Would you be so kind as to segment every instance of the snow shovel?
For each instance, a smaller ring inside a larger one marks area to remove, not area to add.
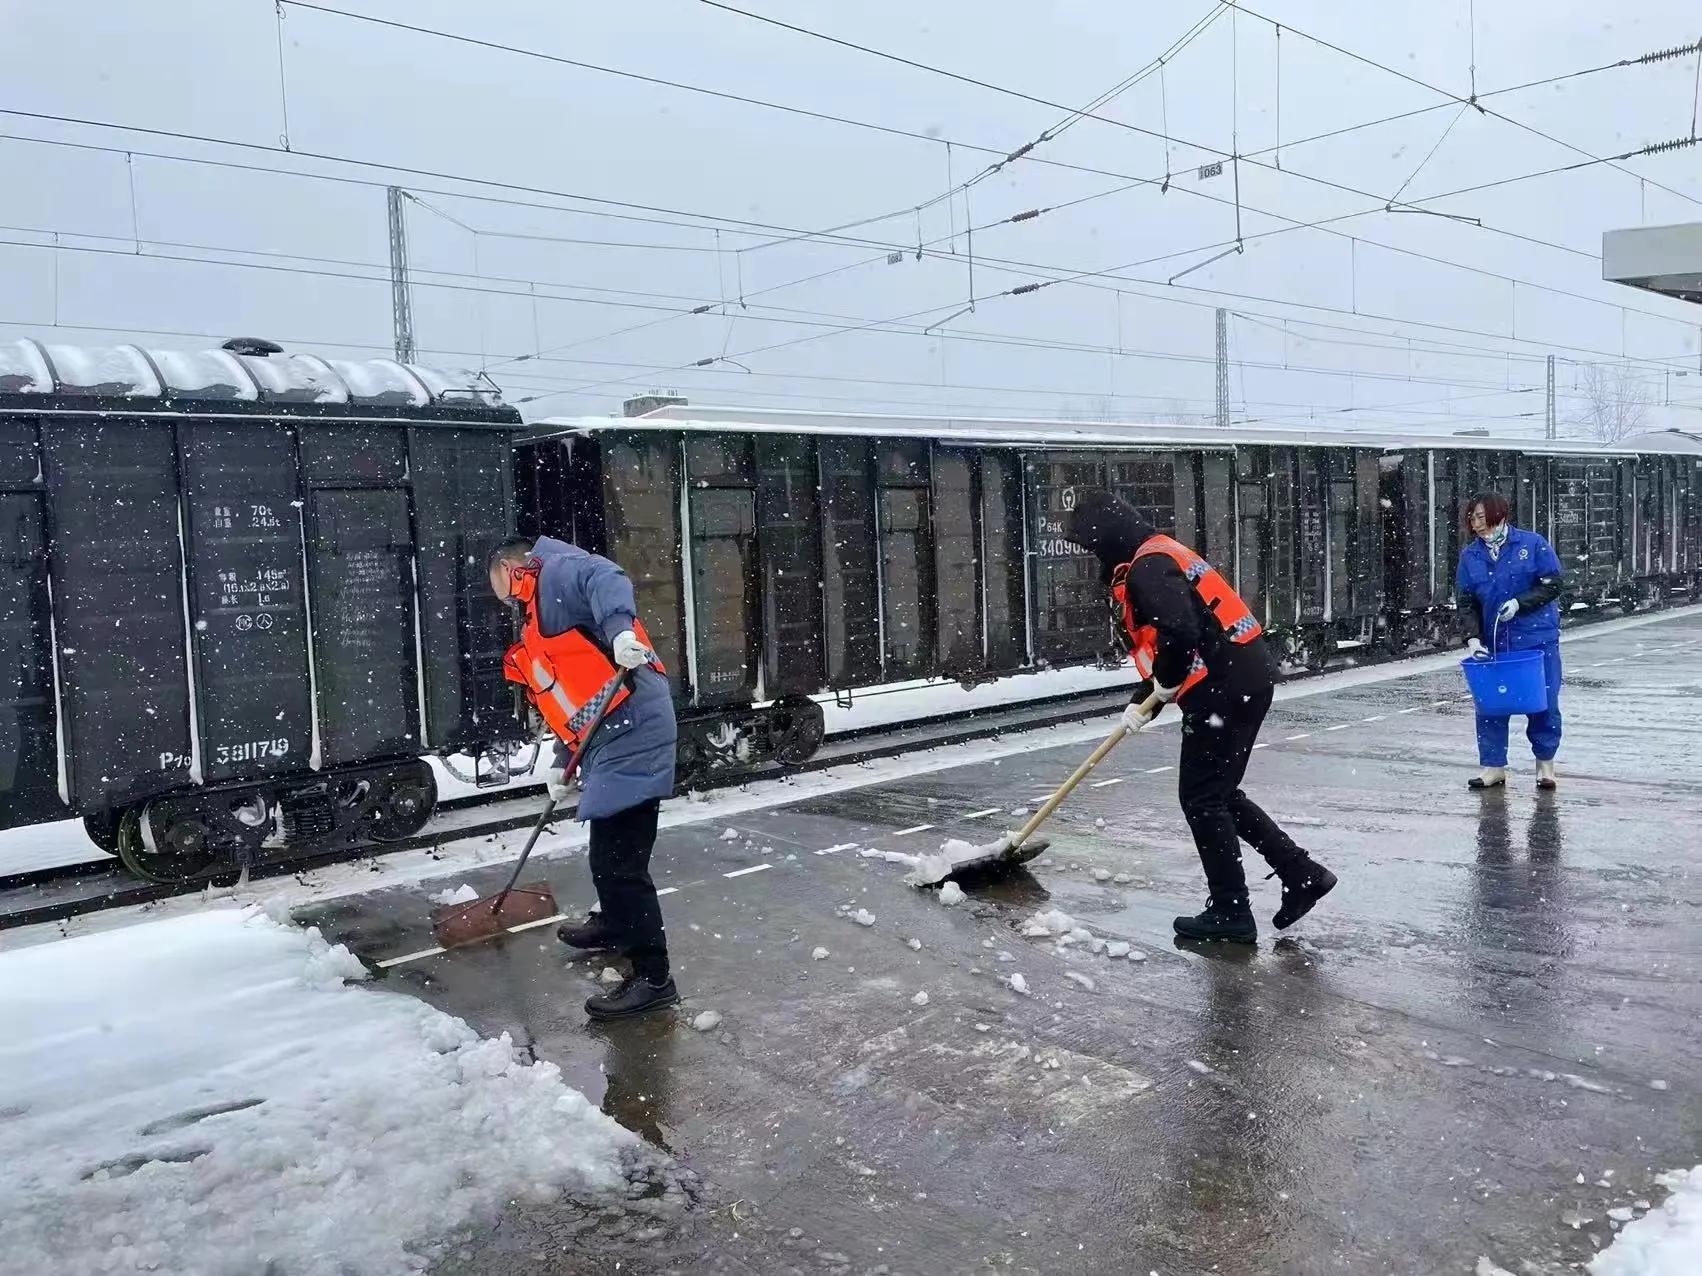
[[[1018,832],[1006,834],[995,842],[977,846],[959,842],[948,842],[937,855],[923,857],[905,880],[916,887],[933,886],[959,876],[1007,870],[1031,861],[1050,845],[1047,839],[1030,840],[1038,828],[1093,769],[1103,760],[1129,731],[1120,722],[1116,729],[1099,745],[1045,802]],[[1149,715],[1157,712],[1162,703],[1154,694],[1142,703],[1141,710]]]
[[[499,893],[463,904],[443,906],[433,912],[432,923],[435,941],[445,950],[488,940],[516,927],[555,919],[560,913],[550,885],[542,881],[516,886],[533,848],[556,809],[556,799],[550,797],[534,825],[508,881]],[[588,730],[581,736],[581,743],[564,769],[563,782],[574,776],[590,743],[622,687],[630,687],[632,671],[624,671],[607,685]]]

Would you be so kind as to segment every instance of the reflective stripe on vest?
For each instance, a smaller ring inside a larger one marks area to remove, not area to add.
[[[1232,587],[1209,563],[1189,548],[1169,536],[1155,535],[1141,544],[1130,563],[1117,567],[1112,576],[1112,594],[1119,618],[1129,638],[1133,662],[1143,678],[1150,679],[1157,650],[1157,627],[1136,622],[1127,586],[1127,574],[1139,558],[1161,554],[1175,562],[1194,591],[1221,626],[1227,640],[1241,646],[1262,634],[1262,626]],[[1177,695],[1178,699],[1210,673],[1197,650],[1190,655],[1190,666]]]
[[[511,573],[512,594],[524,606],[526,618],[519,641],[505,653],[503,669],[506,678],[525,687],[534,706],[555,735],[571,748],[576,750],[595,716],[604,694],[622,671],[598,642],[583,629],[575,628],[558,635],[544,636],[539,626],[535,601],[539,563],[535,558]],[[648,648],[655,651],[641,623],[634,620],[634,635]],[[610,712],[631,696],[628,688],[620,688],[609,705]],[[651,667],[665,674],[660,659],[651,661]]]

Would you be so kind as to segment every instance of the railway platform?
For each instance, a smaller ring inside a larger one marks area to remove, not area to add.
[[[1110,726],[1109,719],[919,756],[913,763],[673,813],[654,856],[683,1006],[647,1020],[591,1027],[580,1006],[609,962],[563,950],[548,927],[451,954],[431,950],[428,894],[465,882],[483,893],[504,875],[499,863],[310,904],[296,913],[383,971],[384,984],[515,1041],[696,1177],[693,1203],[672,1215],[521,1205],[436,1264],[437,1276],[540,1272],[1473,1272],[1480,1258],[1514,1273],[1571,1271],[1660,1196],[1656,1175],[1697,1163],[1702,1146],[1702,850],[1694,737],[1702,707],[1702,615],[1694,610],[1569,634],[1560,792],[1537,794],[1527,757],[1504,792],[1468,793],[1475,766],[1470,701],[1456,669],[1435,659],[1294,685],[1269,717],[1247,786],[1342,882],[1316,912],[1281,936],[1268,927],[1279,893],[1248,864],[1262,933],[1256,950],[1177,946],[1168,923],[1202,898],[1199,868],[1175,800],[1176,726],[1128,739],[1063,808],[1033,872],[973,890],[957,908],[901,884],[902,867],[870,852],[933,850],[948,837],[988,841],[1044,796]],[[540,865],[566,909],[593,899],[583,853],[566,848]]]

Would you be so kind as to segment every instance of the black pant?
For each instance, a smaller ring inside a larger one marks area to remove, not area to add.
[[[654,799],[590,822],[589,861],[604,924],[612,932],[616,948],[629,959],[634,973],[658,984],[669,977],[669,964],[662,915],[649,864],[656,835],[660,802]]]
[[[1307,861],[1306,853],[1255,803],[1239,787],[1274,692],[1269,684],[1244,690],[1231,684],[1219,688],[1208,681],[1193,689],[1182,702],[1183,730],[1179,769],[1179,796],[1182,810],[1193,834],[1213,902],[1222,908],[1236,910],[1248,907],[1248,896],[1238,839],[1247,841],[1280,874]]]

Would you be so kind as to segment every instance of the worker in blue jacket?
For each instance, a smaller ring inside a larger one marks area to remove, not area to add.
[[[1550,543],[1539,533],[1511,526],[1507,499],[1493,492],[1472,497],[1466,508],[1465,522],[1471,538],[1461,552],[1457,572],[1457,606],[1464,623],[1468,653],[1477,658],[1496,652],[1542,650],[1549,705],[1544,712],[1527,715],[1527,734],[1536,762],[1538,789],[1548,791],[1556,788],[1555,756],[1561,741],[1562,725],[1559,697],[1562,681],[1557,600],[1563,588],[1562,567]],[[1469,787],[1479,791],[1506,786],[1510,717],[1486,715],[1480,711],[1475,719],[1481,774],[1469,780]]]
[[[658,1010],[676,1002],[661,910],[649,867],[662,803],[673,791],[677,728],[669,680],[638,618],[632,582],[613,561],[551,537],[510,539],[491,553],[490,584],[497,597],[519,608],[525,620],[520,647],[526,664],[541,659],[550,675],[548,687],[528,686],[541,713],[557,735],[556,755],[548,779],[549,796],[561,803],[571,798],[565,767],[572,749],[582,747],[576,819],[589,823],[589,865],[601,909],[584,922],[561,926],[557,938],[576,949],[619,951],[630,961],[632,975],[612,990],[589,998],[585,1009],[594,1020],[616,1019]],[[587,741],[577,739],[579,711],[623,671],[631,671],[631,692],[617,701]],[[561,725],[551,720],[553,705],[540,696],[559,693],[569,698]]]

